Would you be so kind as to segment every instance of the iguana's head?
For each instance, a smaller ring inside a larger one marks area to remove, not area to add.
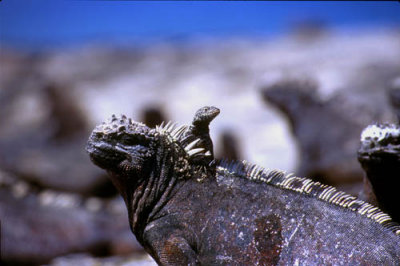
[[[182,126],[178,127],[173,123],[162,124],[152,129],[141,123],[135,122],[124,116],[117,117],[113,115],[111,119],[97,126],[90,136],[86,148],[94,164],[108,171],[114,184],[124,199],[127,206],[131,229],[136,233],[143,229],[141,219],[146,219],[147,215],[152,215],[158,211],[152,209],[159,200],[164,201],[168,199],[168,195],[179,182],[190,178],[202,178],[211,168],[206,168],[202,165],[197,165],[196,160],[200,157],[207,157],[207,150],[195,146],[200,140],[195,134],[193,138],[187,138],[187,134],[192,134],[189,126]],[[137,233],[137,237],[141,238],[141,233]],[[161,202],[158,206],[163,206]]]
[[[173,123],[162,124],[153,129],[141,123],[135,122],[125,116],[116,117],[114,114],[112,118],[96,127],[89,138],[86,149],[88,152],[93,163],[106,170],[111,174],[111,179],[122,195],[132,192],[126,190],[135,189],[142,181],[146,182],[150,176],[150,171],[154,175],[159,175],[158,171],[163,167],[173,170],[174,177],[179,179],[186,176],[186,172],[197,169],[195,163],[192,164],[192,158],[207,157],[205,148],[196,148],[196,144],[201,140],[195,138],[188,142],[187,139],[188,126],[182,126],[178,127]]]
[[[261,90],[264,101],[276,107],[285,113],[290,113],[291,108],[296,111],[294,112],[298,112],[299,105],[307,105],[314,104],[317,100],[315,96],[317,90],[317,86],[315,82],[311,80],[284,79],[268,84],[264,85]]]
[[[113,174],[120,176],[120,178],[129,176],[130,179],[141,179],[147,170],[146,168],[151,162],[151,158],[153,158],[156,151],[157,137],[152,130],[143,124],[135,122],[125,116],[116,117],[114,114],[111,119],[97,126],[93,131],[88,141],[86,149],[88,152],[93,163]],[[120,191],[126,180],[112,180]]]
[[[400,160],[400,128],[398,125],[388,124],[377,124],[375,125],[371,125],[364,129],[361,135],[361,146],[358,153],[359,160],[362,162],[365,161],[376,161],[376,162],[391,158],[392,159]]]

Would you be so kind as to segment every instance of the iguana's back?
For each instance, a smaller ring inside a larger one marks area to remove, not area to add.
[[[200,183],[191,178],[176,193],[160,214],[163,218],[157,221],[157,226],[165,228],[165,224],[174,224],[174,228],[183,228],[189,234],[185,237],[192,239],[202,265],[319,265],[398,265],[400,261],[400,238],[389,225],[384,225],[354,210],[318,198],[319,196],[294,191],[290,188],[300,187],[299,178],[286,188],[280,187],[274,182],[254,181],[234,173],[228,174],[224,166],[218,166],[216,176]],[[312,190],[320,195],[327,194],[327,189],[316,189],[319,184],[311,183],[315,186]],[[276,179],[289,180],[285,176],[276,172]],[[371,205],[363,203],[365,209],[373,209]],[[154,230],[154,224],[149,224],[150,230]],[[356,201],[352,206],[361,208]],[[343,202],[348,195],[342,198],[336,197]]]

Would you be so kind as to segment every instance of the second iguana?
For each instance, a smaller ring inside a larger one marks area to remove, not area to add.
[[[358,159],[366,173],[366,178],[365,182],[367,186],[367,191],[371,192],[373,199],[376,199],[377,203],[385,212],[389,213],[396,222],[400,222],[400,210],[398,205],[399,201],[399,195],[398,190],[400,183],[400,126],[395,124],[372,124],[364,129],[361,135],[361,145],[358,154]]]
[[[113,116],[110,120],[96,127],[89,138],[87,149],[93,162],[100,167],[107,170],[126,203],[131,229],[146,251],[161,265],[373,265],[398,265],[400,258],[400,226],[392,221],[390,217],[374,206],[329,186],[275,170],[270,170],[245,162],[211,161],[206,167],[201,158],[210,161],[210,155],[205,149],[195,147],[199,140],[185,143],[190,126],[178,127],[171,123],[152,129],[141,123],[135,122],[124,116],[119,117]],[[203,139],[210,135],[201,135]]]

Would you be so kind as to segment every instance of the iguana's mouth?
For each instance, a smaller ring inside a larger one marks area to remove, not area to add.
[[[126,151],[120,147],[107,143],[101,142],[103,143],[97,143],[89,142],[86,148],[93,163],[102,168],[107,169],[117,166],[120,162],[126,159]]]
[[[366,150],[360,150],[358,153],[359,160],[370,161],[379,161],[384,160],[388,158],[398,158],[400,161],[400,146],[395,146],[389,145],[391,146],[382,146],[373,148]]]

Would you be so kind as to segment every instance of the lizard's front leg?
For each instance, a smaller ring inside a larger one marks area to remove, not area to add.
[[[196,249],[196,245],[194,240],[194,236],[189,232],[180,226],[179,227],[173,226],[167,226],[154,226],[144,232],[144,242],[145,248],[156,261],[160,265],[201,265]]]

